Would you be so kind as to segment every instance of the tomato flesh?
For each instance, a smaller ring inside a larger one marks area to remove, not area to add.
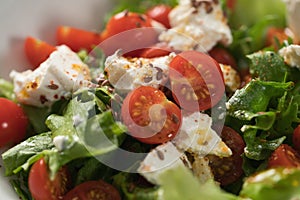
[[[81,184],[77,186],[69,192],[68,192],[64,198],[64,200],[72,200],[76,199],[85,200],[121,200],[120,194],[119,193],[115,187],[101,180],[97,180],[99,181],[88,181]]]
[[[159,90],[149,86],[142,86],[129,93],[126,97],[123,103],[121,111],[122,119],[124,123],[127,127],[130,134],[137,139],[142,142],[150,144],[158,144],[166,142],[170,140],[175,137],[180,127],[181,123],[181,112],[177,105],[167,99],[163,92]]]
[[[170,70],[169,74],[171,86],[173,93],[174,98],[179,105],[184,109],[189,111],[206,110],[212,107],[218,103],[221,99],[224,94],[225,89],[223,75],[220,68],[219,64],[212,58],[208,55],[200,52],[192,51],[185,51],[175,56],[170,63]]]
[[[172,9],[173,8],[167,5],[161,4],[162,5],[158,5],[151,8],[147,11],[146,10],[146,15],[153,19],[154,20],[159,22],[165,26],[167,28],[171,28],[170,21],[169,23],[169,18],[168,16],[170,12]]]
[[[12,101],[5,98],[0,98],[0,147],[2,147],[18,143],[19,142],[23,139],[25,138],[27,126],[28,126],[28,119],[22,108],[19,105]]]
[[[102,41],[101,34],[94,32],[84,30],[73,27],[63,26],[59,26],[57,29],[56,36],[57,44],[59,45],[64,44],[70,47],[73,51],[77,52],[84,49],[88,51],[91,51],[93,47],[97,45]]]
[[[300,151],[300,125],[298,125],[294,130],[292,139],[293,141],[293,145],[294,149],[298,151],[299,153]]]
[[[31,37],[27,37],[25,41],[24,48],[25,53],[28,60],[32,65],[32,69],[33,69],[37,68],[40,64],[46,60],[52,52],[56,50],[57,49],[53,46],[45,42],[35,38]]]
[[[66,193],[68,189],[68,183],[70,179],[67,170],[68,169],[64,167],[59,170],[54,179],[55,180],[50,180],[50,179],[48,171],[48,167],[43,157],[41,159],[34,163],[30,171],[28,180],[29,188],[30,191],[32,196],[35,200],[53,200],[62,199],[62,198]]]
[[[300,167],[300,155],[290,146],[286,144],[281,144],[272,154],[269,159],[268,163],[268,167],[270,168],[279,167],[284,167],[289,168]]]
[[[221,133],[221,137],[222,139],[231,150],[232,151],[232,155],[230,157],[226,157],[222,158],[215,156],[209,156],[210,162],[210,166],[213,172],[216,181],[217,181],[223,186],[230,184],[236,181],[242,176],[243,172],[242,166],[243,162],[243,159],[241,155],[242,155],[244,151],[245,143],[242,138],[236,131],[229,127],[225,126],[224,126]]]

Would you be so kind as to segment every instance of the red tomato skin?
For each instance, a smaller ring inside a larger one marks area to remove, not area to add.
[[[137,28],[148,27],[152,27],[151,23],[151,19],[146,16],[147,15],[132,12],[124,11],[115,15],[108,21],[104,32],[103,33],[106,37],[103,38],[109,37],[122,32],[133,29]]]
[[[286,144],[282,144],[273,152],[268,161],[268,168],[283,167],[289,168],[300,167],[300,155],[290,146]]]
[[[159,22],[164,25],[167,29],[171,28],[171,26],[169,20],[168,14],[169,16],[169,14],[172,9],[173,8],[167,5],[161,4],[162,5],[158,5],[151,8],[147,11],[146,10],[146,15],[154,20]]]
[[[56,36],[57,44],[60,45],[64,44],[71,48],[73,51],[77,52],[84,49],[88,51],[90,51],[102,41],[102,38],[100,33],[93,32],[73,27],[65,26],[59,26],[56,32]]]
[[[293,141],[293,145],[294,149],[298,151],[299,153],[300,151],[300,125],[298,125],[294,130],[292,140]]]
[[[223,96],[225,91],[225,87],[223,75],[219,65],[213,58],[206,54],[200,52],[192,51],[186,51],[181,53],[174,57],[170,64],[170,70],[169,74],[173,96],[178,105],[182,108],[188,111],[201,111],[206,110],[216,105],[220,101]]]
[[[170,54],[172,52],[174,52],[174,50],[173,50],[164,43],[158,43],[148,48],[143,49],[143,51],[141,53],[140,57],[147,58],[152,58],[166,56]]]
[[[66,193],[67,192],[70,179],[66,168],[64,167],[59,171],[53,181],[52,180],[51,181],[49,176],[48,167],[43,157],[33,164],[33,166],[31,167],[28,179],[28,183],[29,189],[33,198],[36,200],[53,200],[62,199],[63,197]]]
[[[73,189],[67,193],[63,199],[66,200],[72,200],[76,199],[85,200],[121,200],[120,194],[116,188],[108,183],[105,182],[101,180],[97,180],[99,181],[88,181],[81,184],[77,186]]]
[[[25,39],[24,48],[25,54],[28,60],[31,64],[32,65],[32,69],[35,69],[36,68],[49,57],[52,52],[56,50],[56,47],[53,46],[45,42],[32,37],[28,37]]]
[[[26,132],[27,127],[29,122],[27,117],[21,106],[10,100],[5,98],[0,98],[0,147],[8,146],[20,142],[25,138]]]
[[[101,47],[106,55],[110,55],[116,51],[116,50],[121,49],[126,57],[139,57],[143,49],[153,45],[158,42],[158,32],[153,28],[151,23],[153,19],[151,19],[145,15],[126,11],[124,11],[113,16],[108,22],[105,29],[102,33],[103,42],[101,43]]]
[[[175,137],[181,125],[181,112],[177,105],[167,99],[164,94],[159,90],[149,86],[142,86],[132,91],[132,92],[127,95],[123,102],[121,110],[122,121],[126,125],[131,136],[144,143],[151,144],[160,144],[169,141]],[[153,112],[157,112],[152,115],[150,111],[151,107]],[[154,129],[158,127],[154,123],[159,124],[158,129]],[[165,113],[163,113],[161,109],[165,109]],[[151,120],[149,115],[154,116]],[[155,110],[156,107],[159,110]],[[163,122],[163,124],[159,123]]]
[[[220,47],[214,47],[213,49],[208,52],[211,57],[215,59],[218,63],[229,65],[234,68],[237,69],[237,65],[235,60],[233,56],[225,49]]]

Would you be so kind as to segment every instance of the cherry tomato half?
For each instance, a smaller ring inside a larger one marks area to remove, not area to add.
[[[50,180],[49,174],[48,171],[48,167],[43,157],[41,159],[34,163],[30,170],[28,179],[29,189],[33,198],[36,200],[54,200],[61,199],[65,195],[68,190],[69,181],[70,181],[69,175],[66,167],[62,167],[58,172],[55,177],[54,180]]]
[[[153,28],[151,23],[152,19],[151,19],[145,15],[126,11],[117,14],[112,17],[108,22],[105,29],[102,33],[102,37],[104,42],[101,47],[107,55],[113,53],[118,49],[122,49],[125,55],[129,57],[136,57],[140,55],[142,49],[150,46],[156,43],[158,39],[158,32]]]
[[[180,127],[181,123],[181,112],[177,105],[167,99],[163,92],[155,88],[148,86],[142,86],[132,91],[132,92],[127,95],[123,103],[121,111],[122,119],[124,123],[127,127],[130,134],[134,137],[142,142],[152,144],[158,144],[166,142],[170,140],[175,137]]]
[[[167,5],[162,4],[153,7],[146,11],[146,15],[154,20],[159,22],[165,26],[167,28],[171,28],[168,15],[172,9],[173,8]]]
[[[215,59],[218,63],[229,65],[234,68],[237,69],[237,65],[235,60],[233,56],[225,49],[220,47],[214,47],[213,49],[208,52],[211,57]]]
[[[300,151],[300,125],[298,125],[294,130],[292,140],[293,141],[293,145],[294,149],[298,151],[299,153]]]
[[[141,53],[140,57],[147,58],[151,58],[164,56],[168,55],[172,52],[174,52],[171,48],[166,45],[168,44],[162,43],[158,43],[148,48],[143,49]]]
[[[270,168],[279,167],[293,168],[294,167],[300,167],[300,155],[290,146],[286,144],[281,144],[272,154],[269,159],[268,163],[268,167]]]
[[[211,156],[209,157],[210,161],[210,166],[213,172],[216,181],[218,181],[222,186],[227,185],[236,181],[242,176],[243,172],[242,166],[243,162],[243,159],[241,155],[242,155],[244,151],[245,143],[242,138],[236,131],[229,127],[225,126],[224,126],[220,135],[222,139],[226,144],[232,151],[232,156],[228,157],[221,158],[217,156]]]
[[[113,186],[101,180],[97,181],[91,181],[85,182],[75,187],[75,188],[68,192],[64,198],[64,200],[72,200],[76,199],[85,200],[121,200],[120,194],[119,193],[117,189]]]
[[[206,110],[212,107],[218,103],[224,94],[225,88],[224,84],[223,75],[219,65],[215,60],[208,55],[200,52],[194,51],[186,51],[181,53],[174,57],[170,63],[170,70],[169,74],[171,86],[173,93],[174,98],[179,105],[184,109],[189,111],[202,110]]]
[[[96,46],[102,41],[101,34],[94,32],[89,31],[76,28],[67,26],[59,26],[57,29],[56,36],[57,44],[59,45],[64,44],[70,47],[73,51],[77,52],[83,49],[87,50],[88,51],[92,50],[93,47]]]
[[[32,65],[32,69],[33,69],[37,68],[40,64],[46,60],[52,52],[56,50],[57,49],[53,46],[45,42],[35,38],[31,37],[27,37],[25,41],[24,48],[25,53],[28,60]]]
[[[12,101],[8,99],[4,98],[0,98],[0,147],[17,143],[21,141],[25,136],[28,123],[28,119],[22,108],[19,105]]]

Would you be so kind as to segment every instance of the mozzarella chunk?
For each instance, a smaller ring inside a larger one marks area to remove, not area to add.
[[[161,174],[170,169],[177,168],[175,167],[182,166],[186,166],[191,167],[191,166],[185,154],[177,149],[171,142],[167,142],[167,143],[157,146],[156,148],[149,152],[145,159],[142,162],[140,166],[137,171],[143,176],[150,182],[154,184],[158,185],[162,184],[160,178]]]
[[[175,53],[171,53],[167,56],[160,57],[156,58],[126,58],[120,55],[120,51],[117,51],[112,55],[107,58],[105,64],[105,70],[107,73],[109,82],[114,86],[117,91],[122,92],[128,92],[140,86],[151,86],[157,88],[161,85],[163,85],[168,81],[169,65],[170,61],[175,57]]]
[[[208,154],[212,154],[221,157],[229,157],[232,153],[229,147],[223,142],[219,136],[211,127],[212,123],[212,119],[209,115],[198,112],[193,113],[188,115],[183,115],[181,128],[180,128],[179,132],[176,136],[172,141],[175,145],[175,146],[181,150],[191,152],[189,153],[195,154],[202,157]]]
[[[80,88],[90,84],[90,74],[88,66],[82,62],[75,52],[71,51],[67,46],[63,45],[57,47],[57,50],[53,52],[45,62],[41,63],[39,67],[34,70],[35,71],[29,70],[20,73],[15,71],[10,72],[10,76],[13,80],[14,86],[14,91],[19,102],[29,105],[41,107],[51,105],[56,101],[62,99],[66,99],[70,97],[72,93]]]
[[[214,46],[219,42],[225,45],[229,45],[232,41],[232,35],[229,27],[227,24],[227,19],[224,14],[221,7],[219,1],[211,0],[180,0],[178,5],[169,13],[169,17],[171,28],[163,32],[159,35],[159,40],[167,43],[176,50],[186,51],[187,50],[195,50],[203,52],[209,51]]]
[[[298,45],[292,44],[279,50],[279,54],[283,57],[285,62],[290,66],[293,67],[298,67],[296,68],[300,69],[300,45]]]
[[[240,86],[241,84],[241,80],[239,75],[237,71],[229,65],[221,64],[219,64],[223,74],[225,85],[233,92],[237,90]]]

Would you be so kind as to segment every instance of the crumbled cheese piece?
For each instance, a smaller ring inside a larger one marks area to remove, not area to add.
[[[180,166],[184,166],[191,167],[189,162],[185,154],[184,153],[179,151],[170,141],[166,143],[158,146],[150,152],[148,154],[141,164],[137,171],[143,176],[150,182],[154,184],[159,185],[161,184],[160,178],[161,174],[170,169],[176,168],[176,167]]]
[[[290,66],[293,67],[298,67],[296,68],[300,69],[300,45],[298,45],[292,44],[279,50],[279,54],[283,57],[285,62]]]
[[[237,71],[229,65],[221,64],[221,63],[219,64],[223,74],[225,85],[233,92],[240,88],[241,82],[240,76],[239,75]]]
[[[159,35],[159,40],[167,43],[176,50],[186,51],[187,50],[195,50],[203,52],[207,52],[219,42],[225,45],[229,45],[232,41],[232,35],[229,27],[227,23],[227,19],[224,14],[219,1],[211,0],[180,0],[178,5],[169,13],[169,17],[171,28],[163,32]]]
[[[67,148],[66,147],[68,140],[67,136],[59,135],[53,138],[53,143],[57,149],[59,151],[63,151]]]
[[[175,145],[175,146],[181,150],[187,151],[200,156],[204,156],[208,154],[212,154],[221,157],[229,157],[232,153],[229,147],[223,142],[219,136],[211,127],[212,123],[212,119],[209,115],[198,112],[196,112],[187,115],[183,115],[181,128],[180,128],[179,132],[176,136],[172,141]]]
[[[71,93],[82,87],[87,86],[90,82],[90,74],[88,66],[82,62],[75,52],[71,51],[67,46],[63,45],[57,47],[57,50],[52,53],[47,60],[40,64],[40,66],[33,71],[32,70],[28,70],[21,73],[14,71],[10,72],[10,76],[13,80],[14,86],[14,91],[19,102],[29,105],[41,107],[51,105],[56,101],[62,99],[66,99],[70,97]]]
[[[214,176],[211,169],[209,165],[209,159],[207,157],[203,157],[195,156],[194,158],[194,162],[192,163],[192,167],[193,173],[198,179],[201,182],[199,183],[204,183],[209,180],[213,180],[214,178]]]
[[[107,72],[109,81],[114,87],[117,91],[122,92],[128,92],[140,86],[151,86],[157,88],[161,85],[163,85],[168,81],[169,65],[170,61],[175,57],[175,53],[171,53],[167,56],[160,57],[156,58],[128,58],[121,56],[119,50],[112,55],[107,58],[105,62],[105,71]]]

